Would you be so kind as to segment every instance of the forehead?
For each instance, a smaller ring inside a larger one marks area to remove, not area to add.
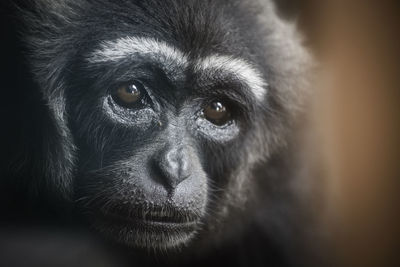
[[[91,19],[85,23],[102,23],[101,29],[89,34],[95,40],[114,40],[122,36],[135,36],[150,37],[154,39],[164,41],[188,55],[194,57],[205,56],[211,53],[227,53],[233,55],[244,56],[248,59],[252,54],[251,50],[257,40],[255,36],[257,24],[253,15],[246,5],[247,1],[225,0],[212,1],[208,0],[151,0],[146,1],[122,1],[111,4],[111,1],[105,1],[109,7],[96,8],[92,7],[86,17]]]
[[[103,24],[102,31],[91,35],[99,45],[95,51],[91,51],[89,60],[91,63],[124,60],[140,57],[154,61],[165,67],[163,71],[176,73],[176,69],[186,69],[190,62],[196,73],[205,73],[204,77],[232,77],[248,87],[255,97],[260,100],[264,97],[266,84],[263,79],[262,74],[253,64],[257,59],[252,60],[253,48],[256,44],[255,35],[257,24],[247,8],[243,3],[248,1],[222,0],[217,1],[173,0],[155,0],[151,1],[140,1],[122,2],[112,7],[113,16],[101,13],[105,8],[91,9],[99,17],[106,18],[100,20]]]

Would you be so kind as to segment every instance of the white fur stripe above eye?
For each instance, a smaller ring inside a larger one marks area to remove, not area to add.
[[[144,56],[149,58],[154,61],[158,61],[166,67],[172,64],[187,68],[187,57],[180,51],[164,42],[152,38],[140,37],[125,37],[112,41],[104,41],[99,49],[93,52],[89,58],[89,62],[94,63],[119,61],[134,56]]]
[[[167,72],[173,72],[178,66],[181,70],[185,70],[189,64],[189,59],[183,52],[163,41],[159,41],[153,38],[141,37],[124,37],[113,41],[105,41],[101,43],[100,48],[92,53],[88,59],[89,63],[117,62],[134,56],[139,57],[145,57],[153,61],[159,62]],[[211,76],[219,72],[232,74],[239,80],[248,86],[257,100],[262,100],[266,93],[268,84],[264,81],[261,73],[250,63],[243,59],[235,58],[231,56],[217,55],[212,55],[200,60],[195,61],[195,71],[211,73]]]
[[[257,100],[262,100],[266,93],[268,84],[263,80],[262,75],[253,65],[242,59],[235,58],[230,56],[216,55],[212,55],[198,61],[196,65],[196,71],[207,71],[227,73],[231,73],[242,82],[246,84],[250,89],[251,92],[253,93]]]

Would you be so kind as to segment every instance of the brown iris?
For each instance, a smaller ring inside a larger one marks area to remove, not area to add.
[[[207,105],[203,111],[203,113],[204,117],[211,122],[216,125],[221,126],[225,124],[230,120],[231,116],[231,115],[227,108],[223,103],[218,101],[213,101],[215,102],[211,102],[208,106]]]
[[[128,84],[127,84],[120,86],[112,96],[115,101],[120,105],[126,107],[132,107],[138,102],[141,100],[142,96],[143,85],[136,81],[135,82]]]

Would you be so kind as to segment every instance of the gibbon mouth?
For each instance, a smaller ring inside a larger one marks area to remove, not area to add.
[[[195,216],[197,215],[192,212],[186,211],[181,211],[170,209],[167,210],[157,209],[146,210],[142,209],[137,209],[130,212],[128,216],[126,212],[121,213],[113,211],[101,212],[99,217],[104,220],[110,221],[114,221],[117,223],[123,223],[128,224],[146,226],[144,225],[159,226],[177,226],[181,226],[185,225],[187,226],[196,224],[199,220],[199,216]]]
[[[99,214],[93,218],[92,225],[93,229],[101,233],[107,239],[130,246],[138,248],[158,248],[163,249],[176,247],[187,242],[193,238],[198,230],[201,228],[200,217],[192,217],[186,214],[182,213],[177,214],[173,213],[161,214],[163,213],[150,213],[143,216],[136,217],[130,216],[124,216],[119,213],[113,213],[109,212]]]

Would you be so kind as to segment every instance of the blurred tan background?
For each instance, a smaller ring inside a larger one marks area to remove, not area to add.
[[[320,156],[311,163],[323,171],[314,179],[323,179],[323,188],[317,189],[322,193],[324,205],[320,215],[321,224],[326,236],[326,248],[320,253],[326,253],[327,265],[332,266],[400,266],[399,221],[400,187],[399,187],[400,173],[400,40],[399,36],[400,18],[399,4],[382,1],[334,0],[305,0],[296,2],[301,9],[299,22],[309,37],[309,43],[321,64],[321,73],[317,76],[316,94],[311,115],[315,132],[318,137],[312,145],[318,148]]]

